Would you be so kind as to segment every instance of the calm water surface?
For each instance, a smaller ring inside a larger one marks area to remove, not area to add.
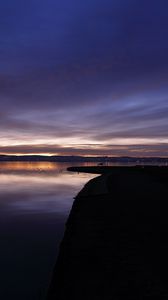
[[[66,171],[66,167],[78,164],[54,163],[41,162],[39,163],[15,162],[9,163],[5,163],[0,163],[0,261],[0,280],[1,284],[0,291],[0,299],[6,300],[10,299],[25,300],[29,300],[44,299],[46,291],[57,256],[60,242],[63,236],[65,223],[69,214],[73,201],[73,197],[77,194],[86,182],[97,175],[71,173]]]

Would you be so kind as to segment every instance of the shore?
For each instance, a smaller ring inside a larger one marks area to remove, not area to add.
[[[168,180],[168,167],[109,167],[99,166],[97,167],[87,167],[69,168],[69,171],[82,172],[87,172],[101,175],[88,182],[82,190],[76,197],[66,225],[65,233],[60,247],[60,251],[54,271],[47,299],[51,300],[55,299],[94,300],[130,299],[134,300],[139,299],[147,299],[155,297],[159,299],[168,299],[168,277],[167,273],[168,265],[168,190],[167,186]]]

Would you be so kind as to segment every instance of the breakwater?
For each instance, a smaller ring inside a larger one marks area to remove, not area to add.
[[[66,226],[65,234],[60,247],[60,251],[53,275],[47,299],[57,299],[61,300],[68,299],[92,300],[131,299],[143,299],[156,297],[159,299],[168,299],[168,278],[167,274],[168,262],[168,208],[167,201],[168,197],[167,180],[168,171],[166,167],[162,168],[156,167],[131,167],[127,168],[123,167],[117,167],[110,170],[105,167],[90,170],[81,168],[70,169],[70,171],[85,172],[91,172],[102,175],[91,180],[76,197],[69,217]]]

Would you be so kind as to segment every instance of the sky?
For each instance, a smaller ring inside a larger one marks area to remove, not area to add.
[[[139,156],[168,156],[168,0],[162,0],[71,0],[1,0],[0,5],[0,154],[11,154],[78,155]]]

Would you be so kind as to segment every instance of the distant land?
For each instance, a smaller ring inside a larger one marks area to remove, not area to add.
[[[40,161],[53,162],[89,162],[104,163],[102,164],[109,163],[138,163],[142,163],[157,164],[168,163],[168,157],[120,157],[100,156],[96,157],[86,156],[88,157],[80,156],[53,156],[33,155],[26,155],[21,156],[11,155],[0,155],[0,160],[1,162],[10,161],[15,161],[36,162]]]

